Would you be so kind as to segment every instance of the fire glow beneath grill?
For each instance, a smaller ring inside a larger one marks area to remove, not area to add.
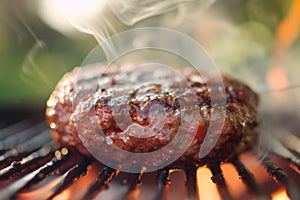
[[[50,196],[51,194],[51,190],[58,184],[60,180],[58,176],[57,178],[53,178],[53,180],[48,180],[46,184],[45,185],[38,188],[33,188],[27,192],[22,193],[18,194],[18,198],[26,200],[33,199],[37,199],[37,197],[45,196]],[[69,190],[66,190],[66,192],[69,192]],[[66,198],[64,199],[68,199],[70,198]]]
[[[210,179],[212,175],[209,169],[207,168],[200,168],[197,170],[198,190],[199,191],[206,191],[204,192],[200,192],[200,199],[211,199],[220,200],[221,198],[219,194],[216,186]]]
[[[87,188],[93,183],[100,166],[94,165],[89,166],[87,174],[76,181],[71,186],[71,187],[65,190],[60,194],[52,198],[55,200],[80,199],[87,192]],[[207,167],[200,167],[197,171],[197,189],[198,191],[197,198],[203,200],[221,200],[222,198],[219,193],[216,185],[211,181],[212,173]],[[223,164],[222,168],[228,187],[233,199],[251,199],[251,196],[248,195],[246,186],[242,184],[237,172],[232,164]],[[31,199],[38,199],[41,197],[49,197],[54,188],[60,183],[60,177],[56,177],[43,181],[45,182],[27,191],[18,194],[18,199],[28,200]],[[182,183],[185,177],[181,175],[177,175],[173,176],[174,180],[171,179],[171,184],[166,189],[170,192],[174,192],[175,196],[170,194],[168,199],[183,199],[184,195],[179,194],[178,191],[184,192],[184,185],[177,185],[178,182]],[[115,183],[109,183],[108,189],[99,194],[96,199],[108,199],[113,198],[113,196],[119,193],[123,186]],[[136,188],[129,199],[144,199],[146,196],[142,193],[147,193],[146,199],[152,199],[150,197],[154,194],[155,188],[149,187],[147,192],[144,188]],[[289,200],[285,189],[280,187],[276,190],[271,194],[271,200]],[[256,172],[260,172],[263,167],[261,166],[257,167],[257,163],[255,163]],[[253,157],[248,154],[243,158],[253,160]],[[265,181],[267,178],[265,173],[262,177]],[[180,172],[176,170],[171,172],[171,174]],[[254,166],[252,162],[250,165]],[[153,182],[151,185],[155,185]]]
[[[288,196],[287,195],[286,190],[282,189],[272,194],[272,200],[289,200]]]
[[[42,129],[45,125],[32,126],[20,132],[15,132],[17,126],[23,126],[20,122],[17,125],[0,130],[1,137],[8,136],[5,141],[19,141],[19,145],[24,146],[22,151],[13,151],[12,146],[8,146],[6,150],[2,150],[0,176],[1,182],[0,199],[9,199],[13,198],[22,199],[91,199],[95,197],[99,199],[152,199],[156,200],[163,199],[179,200],[184,199],[235,199],[239,200],[256,198],[269,199],[284,199],[296,199],[300,196],[299,187],[299,165],[271,154],[260,157],[252,152],[247,152],[234,159],[228,164],[211,164],[206,167],[186,166],[182,168],[165,168],[155,172],[135,174],[116,171],[97,162],[79,155],[75,152],[66,148],[59,148],[51,142],[49,130]],[[275,163],[279,164],[282,168],[278,167]],[[35,145],[35,150],[31,149]]]

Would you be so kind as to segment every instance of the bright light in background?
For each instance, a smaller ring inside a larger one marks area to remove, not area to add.
[[[96,18],[102,10],[105,4],[106,0],[42,0],[38,1],[39,5],[39,14],[44,21],[50,26],[60,32],[67,34],[74,33],[75,29],[72,25],[72,21],[80,21],[86,23]]]
[[[280,66],[273,66],[269,71],[269,73],[267,75],[267,81],[269,86],[271,90],[279,90],[284,88],[287,87],[288,83],[288,81],[285,69]]]
[[[92,11],[96,8],[97,8],[97,4],[100,4],[97,2],[101,2],[102,1],[92,0],[53,0],[50,2],[53,2],[63,11],[68,15],[71,15],[75,17],[85,17],[91,14]]]
[[[103,36],[102,31],[106,32],[105,28],[112,28],[112,22],[107,13],[115,15],[124,25],[131,26],[144,19],[163,14],[175,9],[179,9],[179,6],[194,1],[192,0],[143,0],[139,1],[135,0],[42,0],[37,2],[40,4],[39,14],[46,23],[58,31],[65,33],[73,29],[72,26],[78,29],[79,31],[94,35],[94,36],[99,35]],[[206,6],[212,0],[201,0],[201,2],[206,2]]]

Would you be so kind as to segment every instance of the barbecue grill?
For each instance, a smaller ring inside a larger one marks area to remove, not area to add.
[[[224,164],[216,163],[205,167],[187,166],[176,168],[165,168],[155,172],[147,173],[126,173],[107,167],[96,161],[82,156],[70,149],[56,145],[52,139],[48,127],[41,116],[27,112],[15,115],[20,112],[10,110],[2,114],[2,116],[9,116],[1,119],[0,142],[0,199],[121,199],[218,199],[299,199],[300,195],[299,187],[300,179],[300,165],[294,160],[283,158],[279,155],[269,152],[262,154],[255,150],[247,152],[232,159],[230,163]],[[27,119],[23,120],[27,114]]]
[[[120,200],[147,199],[160,200],[167,199],[178,200],[187,199],[191,200],[240,199],[272,199],[276,200],[287,199],[300,200],[300,152],[298,148],[300,141],[298,137],[292,134],[288,135],[295,143],[288,142],[284,137],[288,134],[283,134],[274,138],[262,137],[262,141],[267,139],[272,148],[261,149],[260,145],[253,149],[235,157],[228,163],[212,163],[207,166],[184,166],[164,168],[154,172],[145,173],[142,168],[141,173],[127,173],[116,170],[102,164],[95,160],[81,155],[76,151],[56,144],[53,140],[43,114],[43,109],[28,109],[23,107],[0,108],[0,200],[11,199],[64,199],[97,199]],[[269,49],[261,44],[261,40],[253,41],[247,36],[252,34],[241,34],[225,24],[213,22],[193,14],[194,21],[188,18],[182,29],[193,29],[187,25],[196,23],[201,31],[196,30],[193,35],[201,40],[210,42],[214,41],[212,35],[221,31],[235,32],[229,43],[225,33],[224,39],[216,43],[221,54],[229,58],[238,56],[242,62],[238,62],[238,66],[250,65],[245,72],[241,71],[242,76],[237,78],[242,79],[249,76],[252,68],[254,78],[257,74],[264,75],[263,71],[255,70],[262,67],[260,58],[265,58],[268,51],[259,52],[264,48]],[[296,107],[288,107],[295,95],[283,94],[284,98],[277,98],[284,103],[267,102],[268,106],[277,112],[288,111],[289,115],[280,114],[279,121],[288,121],[292,124],[298,124],[298,121],[292,122]],[[41,73],[36,73],[36,66],[32,57],[42,46],[39,40],[24,61],[30,61],[21,67],[23,71],[32,71],[32,75],[24,73],[25,80],[30,80],[33,76],[38,77]],[[269,30],[270,23],[268,19],[264,27],[259,20],[247,21],[248,26],[242,31],[259,28],[257,37],[263,40],[270,35]],[[227,2],[221,3],[221,7],[225,5],[229,7],[229,13],[236,7],[243,19],[246,12],[250,16],[254,1],[244,1],[244,10]],[[273,78],[276,87],[279,82],[281,88],[269,87],[274,90],[284,88],[285,83],[280,83],[281,77],[285,81],[284,73],[275,74]],[[38,39],[34,32],[35,28],[30,27],[20,14],[19,19],[34,38]],[[114,32],[114,25],[108,24],[103,34],[95,38],[100,39],[109,32]],[[70,50],[73,46],[66,50],[62,47],[67,45],[59,39],[46,41],[46,43],[56,42],[60,44],[61,52]],[[240,43],[241,39],[247,41],[240,46],[246,46],[247,56],[242,56],[244,48],[235,47],[231,46]],[[55,13],[55,18],[61,23],[62,19],[57,9],[52,12],[41,11],[40,13]],[[263,19],[266,13],[277,13],[277,9],[262,9],[261,15]],[[176,23],[183,19],[185,9],[180,7]],[[18,10],[25,10],[25,4],[13,2]],[[230,66],[234,69],[236,64],[234,58],[233,65],[225,59],[224,67]],[[79,27],[85,29],[89,25],[78,23]],[[256,59],[260,61],[255,68],[252,64]],[[291,71],[297,81],[298,77],[296,71]],[[208,28],[208,32],[202,32],[202,27]],[[39,14],[47,21],[47,15]],[[256,16],[257,9],[253,9],[252,13]],[[8,48],[7,52],[13,52],[16,50]],[[122,15],[123,22],[129,20]],[[283,44],[294,42],[283,40]],[[277,3],[269,8],[282,5]],[[297,134],[299,126],[293,130]],[[13,6],[1,6],[6,9]],[[15,32],[27,32],[20,29]],[[225,26],[224,30],[216,27]],[[50,61],[47,66],[53,67]],[[136,10],[143,12],[138,6]],[[18,55],[12,54],[11,59]],[[265,1],[266,6],[271,2]],[[242,50],[240,55],[235,53]],[[50,6],[43,6],[50,10]],[[227,49],[230,44],[231,51]],[[41,32],[38,36],[45,32]]]

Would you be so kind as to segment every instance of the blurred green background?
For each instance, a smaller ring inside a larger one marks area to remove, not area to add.
[[[0,3],[0,59],[1,63],[0,72],[0,107],[13,106],[37,106],[42,107],[61,76],[74,67],[80,65],[89,52],[98,44],[92,36],[73,30],[71,34],[62,33],[47,25],[41,18],[41,9],[38,1],[1,0]],[[238,71],[242,65],[246,70],[248,66],[252,66],[251,70],[254,71],[263,66],[268,65],[268,61],[270,56],[276,28],[287,12],[291,4],[292,0],[217,0],[204,10],[201,7],[201,3],[194,3],[198,6],[189,6],[185,9],[192,9],[185,13],[195,13],[201,20],[201,34],[191,33],[190,35],[202,42],[217,64],[230,68],[229,72],[235,69]],[[198,25],[187,20],[177,29],[182,30],[186,27],[190,28]],[[219,30],[208,43],[206,39],[210,33],[209,31],[211,26],[218,26],[212,30]],[[299,47],[299,41],[298,39],[293,47],[296,57]],[[206,13],[213,17],[214,20],[206,20]],[[53,10],[53,17],[59,18]],[[158,17],[151,20],[162,20],[162,18]],[[130,28],[123,25],[122,29]],[[214,22],[221,20],[222,24]],[[147,24],[144,20],[141,24]],[[154,25],[156,23],[146,22]]]
[[[80,65],[82,61],[89,51],[96,45],[96,41],[90,36],[78,32],[78,36],[74,37],[68,37],[52,29],[43,22],[37,14],[37,6],[35,1],[7,1],[0,1],[0,59],[1,63],[0,72],[0,106],[4,107],[9,106],[43,106],[51,91],[54,89],[55,85],[62,75],[74,67]]]

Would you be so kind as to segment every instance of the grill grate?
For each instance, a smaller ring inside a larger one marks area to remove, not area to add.
[[[196,170],[197,172],[197,167],[193,166],[188,166],[185,168],[186,180],[186,184],[185,184],[187,192],[188,199],[197,199],[197,181],[197,177]]]
[[[293,179],[289,178],[287,174],[279,167],[275,164],[267,157],[262,160],[262,161],[266,168],[269,174],[275,179],[282,183],[287,190],[287,192],[288,196],[292,199],[298,199],[300,196],[299,190],[296,186],[296,184],[291,180]]]
[[[212,180],[217,186],[219,192],[223,198],[225,200],[231,200],[232,198],[229,193],[227,185],[224,178],[223,173],[220,167],[220,163],[214,163],[216,164],[211,164],[208,166],[211,171],[213,176],[212,175]]]
[[[96,180],[88,189],[86,193],[83,198],[84,199],[89,200],[87,199],[91,199],[94,197],[100,192],[107,187],[107,185],[117,173],[115,170],[105,166],[106,167],[103,167],[101,171],[96,179]]]
[[[258,199],[268,199],[268,197],[264,190],[263,192],[261,185],[260,187],[259,185],[255,179],[254,175],[245,167],[243,163],[241,163],[237,156],[236,158],[233,158],[232,163],[235,167],[236,168],[241,179],[247,186],[252,193],[256,195]]]
[[[60,148],[53,142],[45,123],[41,123],[34,125],[28,121],[23,121],[16,124],[0,129],[0,181],[0,199],[21,199],[21,195],[29,191],[33,191],[52,181],[58,179],[53,187],[48,190],[47,199],[52,199],[60,195],[74,185],[76,181],[80,180],[87,175],[90,168],[97,169],[98,175],[85,186],[84,194],[79,199],[92,199],[107,189],[110,184],[115,180],[122,181],[122,191],[115,194],[120,195],[114,199],[135,199],[139,195],[137,191],[144,181],[144,175],[143,171],[136,174],[124,173],[99,164],[88,158],[83,157],[64,147]],[[158,200],[167,199],[172,184],[170,175],[178,171],[185,172],[185,191],[188,199],[194,200],[199,198],[199,193],[207,191],[198,191],[197,166],[186,166],[181,169],[166,168],[156,172],[156,188],[151,199]],[[276,184],[280,184],[285,188],[290,199],[298,199],[300,195],[299,188],[296,181],[292,180],[284,170],[278,166],[268,157],[264,157],[261,161],[269,175],[276,181]],[[253,197],[257,199],[270,199],[270,196],[258,182],[254,175],[243,163],[238,156],[232,159],[231,163],[235,168],[241,180],[246,186]],[[234,199],[228,188],[227,182],[231,180],[224,179],[222,168],[220,163],[214,163],[207,166],[210,170],[212,174],[211,180],[215,183],[222,198],[226,200]],[[284,162],[288,162],[299,176],[299,165],[285,158]]]

